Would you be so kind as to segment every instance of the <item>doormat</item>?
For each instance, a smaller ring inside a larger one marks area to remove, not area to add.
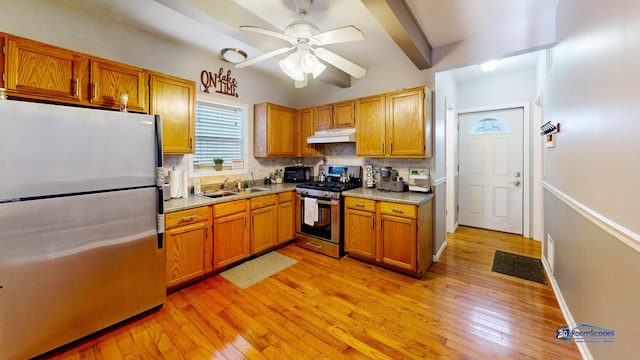
[[[536,282],[547,285],[547,281],[544,272],[541,260],[533,258],[496,250],[493,264],[492,271]]]
[[[263,280],[296,263],[298,261],[274,251],[271,252],[246,262],[223,272],[220,275],[241,289],[245,289],[258,282]]]

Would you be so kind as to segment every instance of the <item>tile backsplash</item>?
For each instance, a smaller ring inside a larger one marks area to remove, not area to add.
[[[400,176],[407,180],[408,178],[409,168],[417,167],[424,168],[434,168],[433,158],[424,159],[370,158],[356,157],[355,143],[324,144],[324,156],[327,164],[352,165],[352,166],[373,165],[376,169],[383,166],[390,166],[398,171]],[[214,172],[211,176],[189,178],[189,186],[193,187],[198,181],[202,187],[213,184],[221,184],[225,178],[251,180],[250,174],[252,171],[257,184],[262,184],[263,179],[269,176],[277,169],[282,169],[287,166],[291,166],[296,160],[301,160],[305,166],[314,166],[314,176],[318,174],[319,165],[323,165],[323,158],[256,158],[250,157],[247,166],[248,173],[240,175],[222,175],[216,176]],[[189,171],[189,160],[188,155],[165,154],[163,158],[166,181],[168,182],[168,172],[174,168],[183,171]]]

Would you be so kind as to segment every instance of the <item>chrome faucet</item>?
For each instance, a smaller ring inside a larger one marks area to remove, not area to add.
[[[250,173],[252,180],[252,187],[255,187],[256,185],[254,176],[253,172]]]
[[[222,186],[222,189],[228,189],[228,184],[229,178],[225,178]]]

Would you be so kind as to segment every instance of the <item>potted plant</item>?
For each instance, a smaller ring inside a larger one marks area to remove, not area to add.
[[[214,166],[215,170],[220,171],[222,170],[222,167],[224,160],[220,158],[216,158],[213,160],[215,165]]]

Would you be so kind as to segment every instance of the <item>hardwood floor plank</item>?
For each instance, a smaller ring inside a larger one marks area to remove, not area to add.
[[[575,343],[556,343],[555,330],[565,323],[551,286],[491,272],[494,253],[498,250],[539,258],[541,243],[514,235],[463,227],[456,233],[448,235],[448,246],[440,258],[420,280],[347,257],[338,260],[292,245],[281,248],[278,252],[297,260],[296,264],[246,289],[240,289],[219,275],[209,277],[186,288],[170,293],[161,309],[50,354],[48,358],[65,359],[376,359],[580,359]]]

